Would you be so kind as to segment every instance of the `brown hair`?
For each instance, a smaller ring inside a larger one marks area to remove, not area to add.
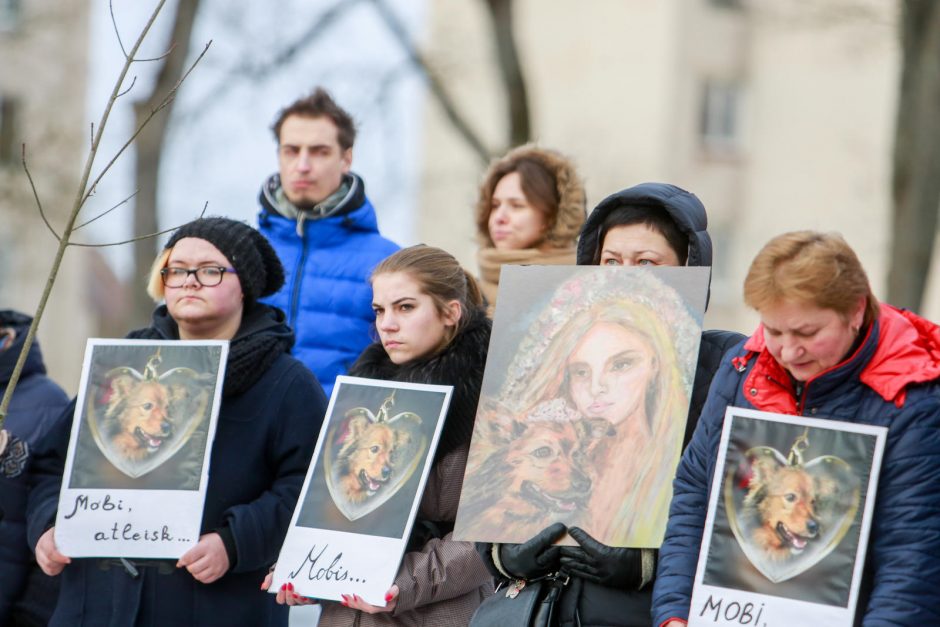
[[[295,101],[279,112],[271,128],[277,141],[280,145],[280,130],[285,120],[292,115],[311,118],[325,117],[330,119],[337,128],[337,139],[341,149],[345,151],[349,149],[354,145],[356,134],[355,124],[351,116],[335,102],[329,93],[321,87],[316,87],[311,94]]]
[[[370,282],[380,275],[397,272],[405,273],[418,283],[420,291],[429,296],[435,304],[439,314],[443,315],[448,311],[447,303],[454,300],[459,301],[461,308],[461,315],[452,335],[447,340],[442,349],[464,328],[469,324],[474,310],[483,311],[483,296],[475,279],[467,273],[455,258],[449,253],[439,248],[420,244],[400,250],[382,261],[372,272]]]
[[[753,260],[744,283],[744,298],[747,305],[757,310],[784,300],[793,301],[832,310],[845,317],[851,313],[861,297],[867,299],[863,323],[867,327],[878,317],[879,304],[872,291],[866,274],[854,251],[839,234],[810,231],[795,231],[776,236],[765,245]]]
[[[480,187],[476,213],[476,224],[479,241],[486,246],[493,246],[488,234],[488,226],[495,189],[501,179],[514,172],[519,174],[521,187],[527,201],[538,211],[544,215],[547,228],[545,238],[552,246],[560,248],[572,245],[585,219],[585,196],[582,183],[570,160],[557,152],[527,144],[516,148],[491,163]]]

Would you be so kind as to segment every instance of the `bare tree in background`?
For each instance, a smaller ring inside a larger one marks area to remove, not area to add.
[[[940,4],[934,0],[904,0],[902,7],[900,38],[903,58],[897,113],[892,190],[894,205],[892,220],[892,241],[888,279],[888,300],[896,305],[919,310],[923,302],[938,223],[938,211],[940,207]]]
[[[525,143],[531,139],[531,120],[525,76],[518,54],[513,27],[513,0],[483,0],[487,6],[491,21],[492,32],[497,52],[498,64],[507,99],[507,115],[509,123],[508,147]]]
[[[0,475],[15,477],[24,471],[28,457],[28,446],[25,442],[2,428],[16,387],[53,288],[67,248],[71,246],[100,247],[124,244],[151,238],[161,233],[152,232],[121,242],[95,243],[80,243],[72,240],[73,235],[81,229],[125,204],[127,199],[95,216],[80,222],[79,217],[88,200],[102,179],[125,151],[146,128],[156,115],[172,101],[179,87],[207,51],[211,42],[207,43],[202,52],[167,90],[153,104],[140,118],[136,129],[120,148],[113,154],[97,175],[92,176],[92,171],[110,114],[116,101],[130,92],[136,83],[136,77],[126,89],[124,83],[131,66],[137,63],[162,60],[163,56],[153,59],[137,57],[139,49],[164,6],[165,0],[159,0],[148,20],[129,50],[125,48],[112,12],[112,22],[124,62],[98,123],[90,126],[90,145],[72,205],[60,230],[53,225],[43,207],[28,164],[26,144],[22,145],[22,161],[24,172],[29,182],[38,213],[48,230],[57,242],[56,252],[42,294],[15,365],[0,401]]]
[[[422,74],[433,98],[442,108],[448,121],[482,163],[486,164],[493,155],[531,139],[531,120],[524,72],[518,54],[513,27],[513,0],[478,0],[485,4],[489,16],[501,80],[505,90],[508,135],[503,146],[493,150],[488,147],[450,95],[442,78],[411,37],[390,3],[385,0],[372,0],[372,5],[383,22],[405,51],[413,67]],[[247,46],[244,58],[232,66],[232,70],[209,92],[213,100],[203,102],[207,107],[240,80],[257,80],[288,64],[300,53],[315,43],[348,13],[361,0],[339,0],[324,11],[300,37],[282,44],[281,48],[265,54],[266,60],[258,61],[255,47]],[[156,232],[159,228],[157,211],[160,164],[173,109],[172,101],[140,134],[136,148],[134,232]],[[147,97],[135,103],[135,113],[138,122],[151,111],[163,93],[179,79],[189,52],[193,26],[200,9],[200,0],[179,0],[174,19],[171,40],[173,47],[169,55],[162,60],[155,85]],[[138,241],[134,248],[134,266],[130,280],[136,283],[152,262],[154,252],[153,241]],[[146,323],[154,305],[140,289],[133,289],[130,326]]]
[[[153,233],[159,230],[157,211],[157,198],[161,159],[169,122],[174,107],[172,99],[139,134],[136,145],[135,183],[136,193],[132,231],[139,233]],[[135,122],[138,127],[161,102],[168,91],[180,80],[185,68],[184,64],[189,54],[192,30],[200,5],[200,0],[179,0],[173,19],[170,53],[159,61],[160,65],[154,85],[149,94],[134,103]],[[153,240],[147,239],[134,242],[134,269],[129,280],[136,287],[152,262],[155,253]],[[132,305],[129,320],[125,327],[142,326],[148,322],[153,308],[153,303],[142,289],[130,289]]]

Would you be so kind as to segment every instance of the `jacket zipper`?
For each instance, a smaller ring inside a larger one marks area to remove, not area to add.
[[[307,244],[306,231],[303,224],[303,216],[299,216],[301,231],[301,237],[302,251],[301,256],[295,268],[290,295],[290,301],[288,323],[291,328],[295,330],[295,322],[297,318],[299,304],[300,288],[307,257]]]

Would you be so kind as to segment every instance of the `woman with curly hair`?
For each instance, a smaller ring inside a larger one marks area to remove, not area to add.
[[[503,264],[535,265],[573,265],[575,261],[575,243],[585,219],[585,194],[582,182],[571,161],[558,152],[528,144],[513,149],[491,164],[481,185],[476,210],[476,219],[481,288],[491,310],[496,300],[500,269]]]

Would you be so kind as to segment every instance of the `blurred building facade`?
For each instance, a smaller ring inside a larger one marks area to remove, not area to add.
[[[611,192],[648,180],[669,181],[696,193],[707,206],[716,250],[711,303],[706,325],[750,332],[757,318],[742,305],[742,284],[751,259],[769,238],[784,231],[806,228],[841,232],[860,255],[877,295],[883,296],[888,264],[891,162],[899,70],[898,3],[855,0],[772,2],[765,0],[595,0],[591,2],[515,0],[516,41],[527,78],[535,141],[573,156],[586,180],[589,209]],[[429,53],[466,115],[495,150],[506,135],[502,89],[495,71],[495,50],[482,1],[438,0],[431,5]],[[476,270],[472,217],[477,185],[484,167],[465,146],[434,103],[429,103],[424,147],[425,167],[419,239],[453,250],[467,267]],[[940,293],[931,289],[924,315],[940,316]]]
[[[90,141],[85,107],[88,37],[88,1],[62,3],[55,0],[1,0],[0,5],[0,202],[0,307],[16,309],[32,315],[37,308],[58,244],[43,222],[21,163],[21,147],[24,143],[30,171],[49,223],[61,232],[71,206]],[[94,254],[85,249],[69,248],[39,327],[39,339],[50,375],[72,394],[77,390],[86,338],[97,334],[98,328],[88,288],[94,283],[89,262]]]

